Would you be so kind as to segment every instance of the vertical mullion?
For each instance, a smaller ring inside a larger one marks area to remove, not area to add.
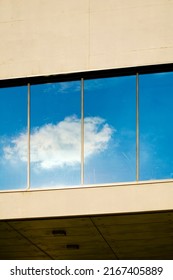
[[[84,80],[85,79],[81,78],[81,185],[85,184],[84,183]]]
[[[136,73],[136,180],[138,183],[139,179],[139,75],[140,74]]]
[[[27,114],[27,129],[28,129],[27,133],[28,139],[27,138],[28,142],[27,157],[27,190],[31,189],[30,188],[30,85],[28,82],[28,99]]]

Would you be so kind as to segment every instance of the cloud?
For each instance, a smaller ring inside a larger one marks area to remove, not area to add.
[[[75,92],[79,92],[79,94],[81,89],[80,86],[80,81],[72,81],[70,82],[63,82],[53,83],[49,83],[45,85],[44,86],[44,88],[42,89],[43,93],[48,94],[46,93],[54,92],[56,94],[68,94],[70,93],[71,95],[71,91]],[[40,85],[38,86],[35,87],[40,87]],[[41,85],[42,88],[42,86],[44,85]]]
[[[69,116],[64,119],[56,124],[46,124],[41,127],[35,128],[31,131],[30,141],[31,143],[31,161],[35,166],[36,168],[43,169],[47,170],[55,168],[60,168],[65,166],[74,166],[80,163],[80,153],[81,149],[80,145],[81,133],[81,123],[80,119],[75,116]],[[85,123],[85,158],[91,157],[98,153],[100,153],[106,149],[113,133],[114,129],[106,123],[104,119],[99,117],[88,117],[84,119]],[[10,139],[10,144],[4,146],[3,150],[5,159],[12,162],[15,162],[19,160],[25,162],[27,161],[27,133],[22,133],[14,138]]]

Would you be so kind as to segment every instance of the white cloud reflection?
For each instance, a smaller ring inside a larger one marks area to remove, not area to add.
[[[67,165],[69,166],[73,166],[80,163],[80,153],[81,149],[80,145],[81,133],[81,123],[80,119],[75,116],[69,116],[62,121],[56,124],[52,124],[50,123],[34,129],[31,132],[31,163],[35,164],[36,168],[49,170],[50,169],[63,167]],[[114,131],[114,129],[106,123],[104,119],[99,117],[86,117],[85,120],[85,157],[87,158],[92,156],[105,150],[109,142]],[[5,159],[12,162],[16,162],[19,160],[25,162],[27,161],[27,133],[22,133],[16,137],[9,140],[8,145],[4,146],[3,150]]]

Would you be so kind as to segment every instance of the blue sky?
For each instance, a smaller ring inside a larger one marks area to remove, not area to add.
[[[84,116],[85,120],[85,184],[95,184],[132,181],[136,181],[136,95],[136,77],[132,76],[85,80]],[[46,187],[58,187],[80,185],[81,116],[80,81],[54,83],[31,86],[31,188]],[[173,138],[172,122],[173,118],[173,73],[165,73],[139,75],[140,113],[140,180],[149,180],[173,178],[173,152],[172,148]],[[0,89],[0,189],[15,189],[26,188],[27,177],[27,86],[4,88]]]
[[[12,88],[4,88],[0,89],[0,189],[12,189],[26,187],[26,180],[27,166],[26,162],[21,161],[20,158],[10,160],[6,158],[4,149],[9,146],[13,146],[12,141],[22,133],[26,133],[27,125],[27,87],[14,87]]]
[[[139,86],[140,84],[140,152],[141,156],[140,173],[141,174],[140,178],[141,180],[156,179],[160,179],[173,178],[173,151],[172,147],[173,143],[173,72],[169,73],[153,74],[144,75],[140,75]]]
[[[106,122],[112,129],[112,136],[106,149],[91,158],[86,159],[85,179],[86,183],[107,183],[123,181],[134,181],[135,179],[135,126],[136,103],[135,90],[136,83],[135,76],[131,76],[127,77],[111,78],[92,80],[85,81],[85,116],[99,116],[106,120]]]

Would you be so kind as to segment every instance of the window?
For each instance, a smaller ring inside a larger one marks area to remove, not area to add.
[[[131,182],[149,180],[173,179],[173,131],[172,127],[173,119],[173,71],[164,73],[140,74],[133,75],[75,80],[71,81],[57,82],[0,88],[0,190],[46,188],[54,188],[107,184],[122,182]]]
[[[86,80],[84,84],[84,96],[85,135],[84,141],[85,161],[84,171],[86,184],[93,184],[119,182],[130,181],[135,181],[136,177],[135,173],[136,171],[136,143],[136,98],[135,94],[136,84],[135,76],[128,76],[126,77],[104,78],[100,79]]]
[[[173,147],[172,149],[173,141],[173,72],[169,73],[164,73],[150,74],[140,75],[139,80],[140,90],[139,88],[140,96],[140,107],[139,109],[140,117],[140,180],[145,180],[166,179],[173,178]]]
[[[0,189],[19,189],[26,188],[27,184],[27,87],[19,87],[1,88],[0,91]]]
[[[80,138],[81,134],[80,96],[80,81],[76,81],[72,82],[66,82],[36,85],[31,86],[31,133],[30,137],[31,157],[31,188],[40,187],[52,187],[76,185],[80,185],[80,166],[81,144]]]

